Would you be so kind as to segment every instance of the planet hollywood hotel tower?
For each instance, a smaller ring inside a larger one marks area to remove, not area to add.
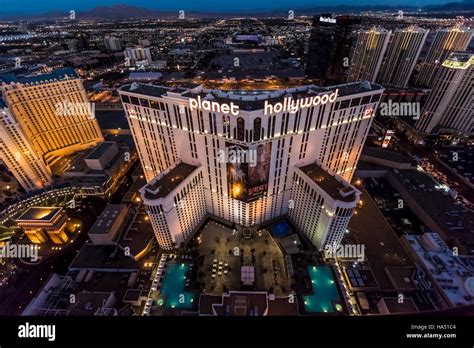
[[[361,193],[350,184],[358,160],[383,90],[380,85],[367,82],[357,82],[333,87],[306,86],[272,91],[230,91],[212,90],[199,86],[184,88],[173,88],[135,83],[124,87],[120,91],[123,104],[145,173],[147,183],[140,191],[160,246],[165,249],[172,249],[188,239],[208,215],[220,218],[243,227],[255,228],[269,220],[285,215],[321,250],[327,245],[340,242]]]

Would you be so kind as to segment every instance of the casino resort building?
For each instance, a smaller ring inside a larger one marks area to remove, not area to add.
[[[186,88],[168,87],[135,83],[122,87],[120,95],[138,151],[147,182],[140,192],[160,246],[165,249],[175,248],[188,239],[208,216],[225,220],[243,228],[255,229],[271,220],[285,216],[321,250],[328,244],[340,243],[361,193],[350,183],[383,91],[382,86],[368,82],[358,82],[331,87],[317,87],[313,85],[270,91],[231,91],[211,90],[197,84]]]

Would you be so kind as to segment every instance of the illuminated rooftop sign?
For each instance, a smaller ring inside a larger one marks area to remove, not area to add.
[[[322,104],[323,105],[329,102],[332,103],[337,99],[338,93],[338,88],[336,91],[330,94],[326,94],[322,96],[317,96],[309,97],[293,100],[292,97],[287,97],[281,102],[274,104],[269,104],[268,101],[265,101],[264,111],[264,115],[283,112],[289,112],[293,114],[297,112],[301,109],[307,108],[315,106]]]
[[[462,57],[466,59],[462,60],[458,59],[457,58],[456,56],[452,57],[449,58],[444,61],[442,65],[449,68],[458,69],[463,69],[463,70],[467,69],[472,65],[474,64],[474,54],[472,54],[469,58],[468,54],[466,54]]]
[[[215,101],[203,100],[199,95],[197,99],[193,98],[189,98],[189,103],[191,111],[197,109],[202,109],[202,110],[215,112],[227,114],[231,114],[236,116],[239,115],[239,106],[231,102],[230,105],[225,103],[221,104]]]
[[[307,97],[295,100],[291,97],[287,97],[283,99],[283,102],[272,104],[265,100],[264,109],[264,115],[265,115],[283,112],[288,112],[292,114],[296,113],[301,109],[327,104],[328,102],[332,103],[337,99],[339,90],[337,89],[336,91],[330,94],[325,94],[321,96],[315,96]],[[191,111],[196,109],[227,114],[231,114],[236,116],[240,114],[239,106],[231,102],[230,104],[207,100],[203,100],[199,95],[197,98],[189,98],[189,104]]]

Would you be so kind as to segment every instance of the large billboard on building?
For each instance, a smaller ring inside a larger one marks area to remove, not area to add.
[[[271,143],[254,145],[249,147],[230,143],[226,143],[226,154],[225,152],[227,168],[228,193],[230,197],[241,200],[245,202],[250,202],[259,198],[266,194],[268,189],[269,171],[271,155]]]
[[[266,195],[268,188],[269,174],[271,155],[271,143],[270,142],[263,144],[259,144],[253,147],[256,154],[256,166],[249,166],[249,194],[248,201],[254,200]]]

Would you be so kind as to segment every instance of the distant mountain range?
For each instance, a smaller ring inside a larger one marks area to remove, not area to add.
[[[413,6],[389,6],[385,5],[363,6],[344,5],[336,6],[317,6],[295,9],[295,12],[298,16],[298,12],[310,15],[323,12],[332,12],[336,13],[347,12],[382,11],[398,10],[413,11],[420,10],[428,12],[474,11],[474,0],[465,0],[461,2],[455,2],[434,6],[426,6],[421,8]],[[126,5],[114,5],[112,6],[99,6],[87,11],[76,13],[76,19],[136,19],[140,18],[144,19],[159,18],[177,18],[177,11],[163,11],[132,6]],[[262,16],[283,15],[287,15],[287,9],[271,9],[259,11],[252,10],[221,13],[219,12],[205,12],[187,11],[185,15],[189,17],[212,18],[218,17],[253,16]],[[62,11],[52,11],[50,12],[34,15],[16,16],[0,13],[0,19],[6,20],[21,19],[57,19],[69,17],[69,13]]]
[[[469,11],[474,10],[474,0],[465,0],[461,2],[454,2],[436,6],[428,6],[424,7],[425,10],[430,11]]]

